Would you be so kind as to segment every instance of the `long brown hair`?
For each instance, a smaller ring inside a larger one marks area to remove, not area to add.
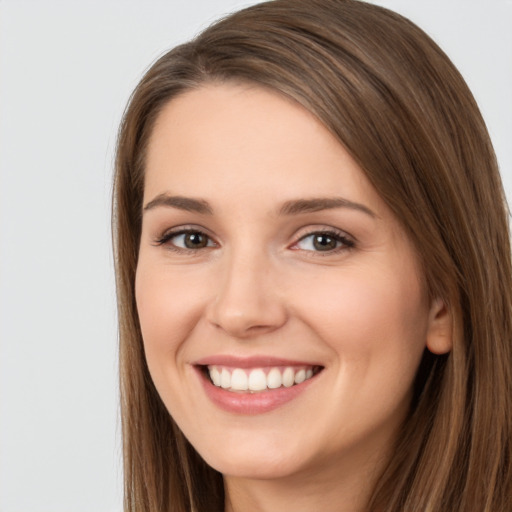
[[[453,351],[441,357],[426,352],[418,372],[414,399],[393,456],[374,489],[368,510],[387,512],[509,512],[512,508],[512,275],[506,203],[492,146],[484,122],[468,87],[449,59],[425,33],[406,19],[386,9],[354,0],[277,0],[250,7],[217,22],[193,40],[172,50],[155,62],[134,91],[119,133],[114,196],[114,236],[120,324],[120,370],[126,512],[223,511],[224,503],[222,476],[204,463],[174,423],[153,386],[145,360],[134,295],[134,283],[140,234],[146,146],[155,120],[163,106],[175,96],[209,82],[248,81],[279,92],[297,101],[319,118],[353,156],[404,227],[420,254],[431,297],[442,297],[453,317]]]

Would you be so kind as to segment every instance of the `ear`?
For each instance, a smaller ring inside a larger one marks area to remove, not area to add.
[[[450,311],[442,299],[437,298],[432,301],[431,307],[429,313],[429,323],[427,333],[426,345],[429,351],[434,354],[445,354],[451,351],[453,342],[453,327],[452,316]]]

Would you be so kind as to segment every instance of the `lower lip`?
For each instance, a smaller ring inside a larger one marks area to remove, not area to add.
[[[303,382],[287,388],[283,387],[255,393],[233,392],[220,387],[215,386],[199,368],[196,368],[205,391],[210,400],[218,407],[228,412],[247,415],[254,415],[261,414],[272,411],[293,400],[309,388],[309,387],[316,378],[318,374]]]

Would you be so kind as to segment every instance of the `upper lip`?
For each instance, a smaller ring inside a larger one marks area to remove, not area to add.
[[[219,354],[217,355],[207,356],[191,363],[196,366],[207,366],[214,365],[238,368],[253,368],[275,366],[321,366],[315,362],[294,360],[263,355],[257,356],[244,357],[229,355],[223,355]]]

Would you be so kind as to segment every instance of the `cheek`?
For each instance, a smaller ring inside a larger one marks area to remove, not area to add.
[[[168,271],[160,266],[149,264],[141,260],[137,270],[135,291],[138,312],[147,364],[155,387],[168,410],[179,424],[189,425],[187,432],[193,427],[197,406],[191,407],[192,402],[190,398],[196,396],[190,388],[189,369],[185,361],[186,341],[200,320],[203,309],[202,302],[206,294],[185,272]]]
[[[181,345],[187,333],[191,331],[199,320],[205,295],[204,290],[197,287],[187,277],[186,273],[172,272],[166,272],[160,268],[158,272],[153,271],[155,267],[141,261],[137,270],[135,291],[137,307],[148,365],[153,372],[155,361],[168,362],[178,358]],[[160,357],[166,355],[165,359]]]
[[[403,269],[391,275],[388,268],[378,272],[379,268],[357,271],[353,270],[339,275],[337,280],[330,275],[305,284],[309,294],[296,294],[300,309],[303,313],[303,318],[337,354],[340,364],[351,363],[347,370],[369,368],[376,372],[392,373],[394,371],[413,373],[425,346],[428,315],[428,310],[421,283],[413,269]]]
[[[345,424],[355,437],[362,438],[369,432],[387,431],[384,425],[391,425],[391,431],[402,420],[409,406],[414,379],[425,347],[428,313],[421,285],[415,273],[407,274],[389,280],[382,274],[367,272],[354,272],[339,281],[317,282],[317,287],[310,286],[311,294],[301,296],[308,303],[303,305],[304,319],[324,343],[330,347],[332,355],[332,389],[338,403],[343,404],[337,412],[328,413],[336,416],[335,421]],[[347,424],[347,417],[351,418]]]

